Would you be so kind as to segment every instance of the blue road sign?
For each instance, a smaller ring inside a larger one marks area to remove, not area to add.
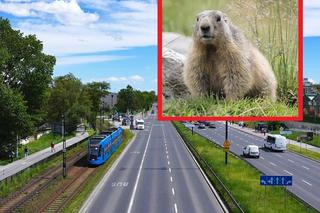
[[[260,176],[260,185],[267,186],[267,185],[274,186],[291,186],[293,182],[292,180],[292,176]]]

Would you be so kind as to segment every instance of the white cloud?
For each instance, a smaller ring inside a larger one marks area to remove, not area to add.
[[[62,65],[77,64],[90,63],[103,62],[108,61],[121,60],[129,58],[129,56],[125,56],[107,55],[85,55],[83,56],[69,56],[59,57],[58,56],[56,65]]]
[[[67,25],[85,25],[90,23],[95,22],[99,19],[99,15],[92,13],[87,13],[82,10],[76,0],[63,0],[57,1],[47,2],[40,1],[27,3],[23,1],[13,1],[2,3],[0,3],[0,11],[11,14],[16,16],[25,17],[41,17],[44,15],[53,15],[56,19],[58,21],[62,24]]]
[[[320,36],[320,1],[318,0],[304,0],[303,4],[304,9],[303,26],[304,36]]]
[[[138,75],[131,75],[133,76],[121,77],[117,77],[113,76],[97,80],[100,81],[104,81],[116,83],[131,83],[135,84],[135,83],[144,81],[144,78]],[[98,81],[96,80],[91,80],[94,81]]]
[[[91,53],[143,46],[153,45],[157,45],[157,23],[156,19],[157,5],[154,1],[150,2],[130,0],[129,1],[101,0],[92,1],[88,0],[62,0],[46,1],[34,0],[28,3],[28,0],[24,1],[14,0],[8,0],[4,2],[0,2],[0,11],[11,14],[18,17],[25,17],[17,20],[14,27],[26,34],[34,34],[44,43],[44,51],[48,54],[52,54],[57,56],[66,55],[70,55],[78,53]],[[89,10],[94,12],[90,12],[82,10],[83,4],[88,8],[99,8],[102,10]],[[104,10],[109,12],[100,12]]]
[[[316,84],[318,83],[314,80],[310,78],[308,78],[308,81],[312,83],[312,84]]]

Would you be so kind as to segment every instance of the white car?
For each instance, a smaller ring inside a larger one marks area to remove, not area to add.
[[[255,145],[248,145],[244,147],[243,150],[243,156],[250,157],[254,157],[259,158],[260,154],[259,149],[259,147]]]

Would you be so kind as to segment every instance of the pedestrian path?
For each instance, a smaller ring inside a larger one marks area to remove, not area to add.
[[[232,124],[231,127],[238,129],[241,131],[245,132],[249,134],[257,136],[262,138],[266,138],[265,137],[263,133],[260,133],[251,128],[245,127],[241,127],[237,124]],[[290,139],[287,139],[289,144],[290,144],[303,147],[305,149],[316,152],[320,153],[320,148],[315,146],[310,145],[305,143],[298,142]]]
[[[54,154],[56,153],[52,152],[51,151],[51,147],[49,147],[45,149],[32,154],[25,158],[15,161],[4,166],[0,166],[0,181],[1,181],[37,163],[44,159],[49,157]],[[88,133],[84,132],[79,134],[78,134],[74,137],[66,141],[66,143],[67,147],[71,146],[89,137]],[[56,152],[58,152],[62,150],[63,143],[61,142],[57,144],[56,143],[55,148]]]

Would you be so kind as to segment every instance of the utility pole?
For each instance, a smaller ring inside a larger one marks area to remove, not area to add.
[[[64,114],[62,114],[62,132],[63,148],[63,177],[65,178],[67,174],[66,173],[66,147],[65,132],[65,123]]]
[[[225,132],[225,141],[224,145],[225,153],[225,163],[227,166],[228,160],[228,154],[227,143],[229,143],[228,140],[228,121],[226,121]]]

